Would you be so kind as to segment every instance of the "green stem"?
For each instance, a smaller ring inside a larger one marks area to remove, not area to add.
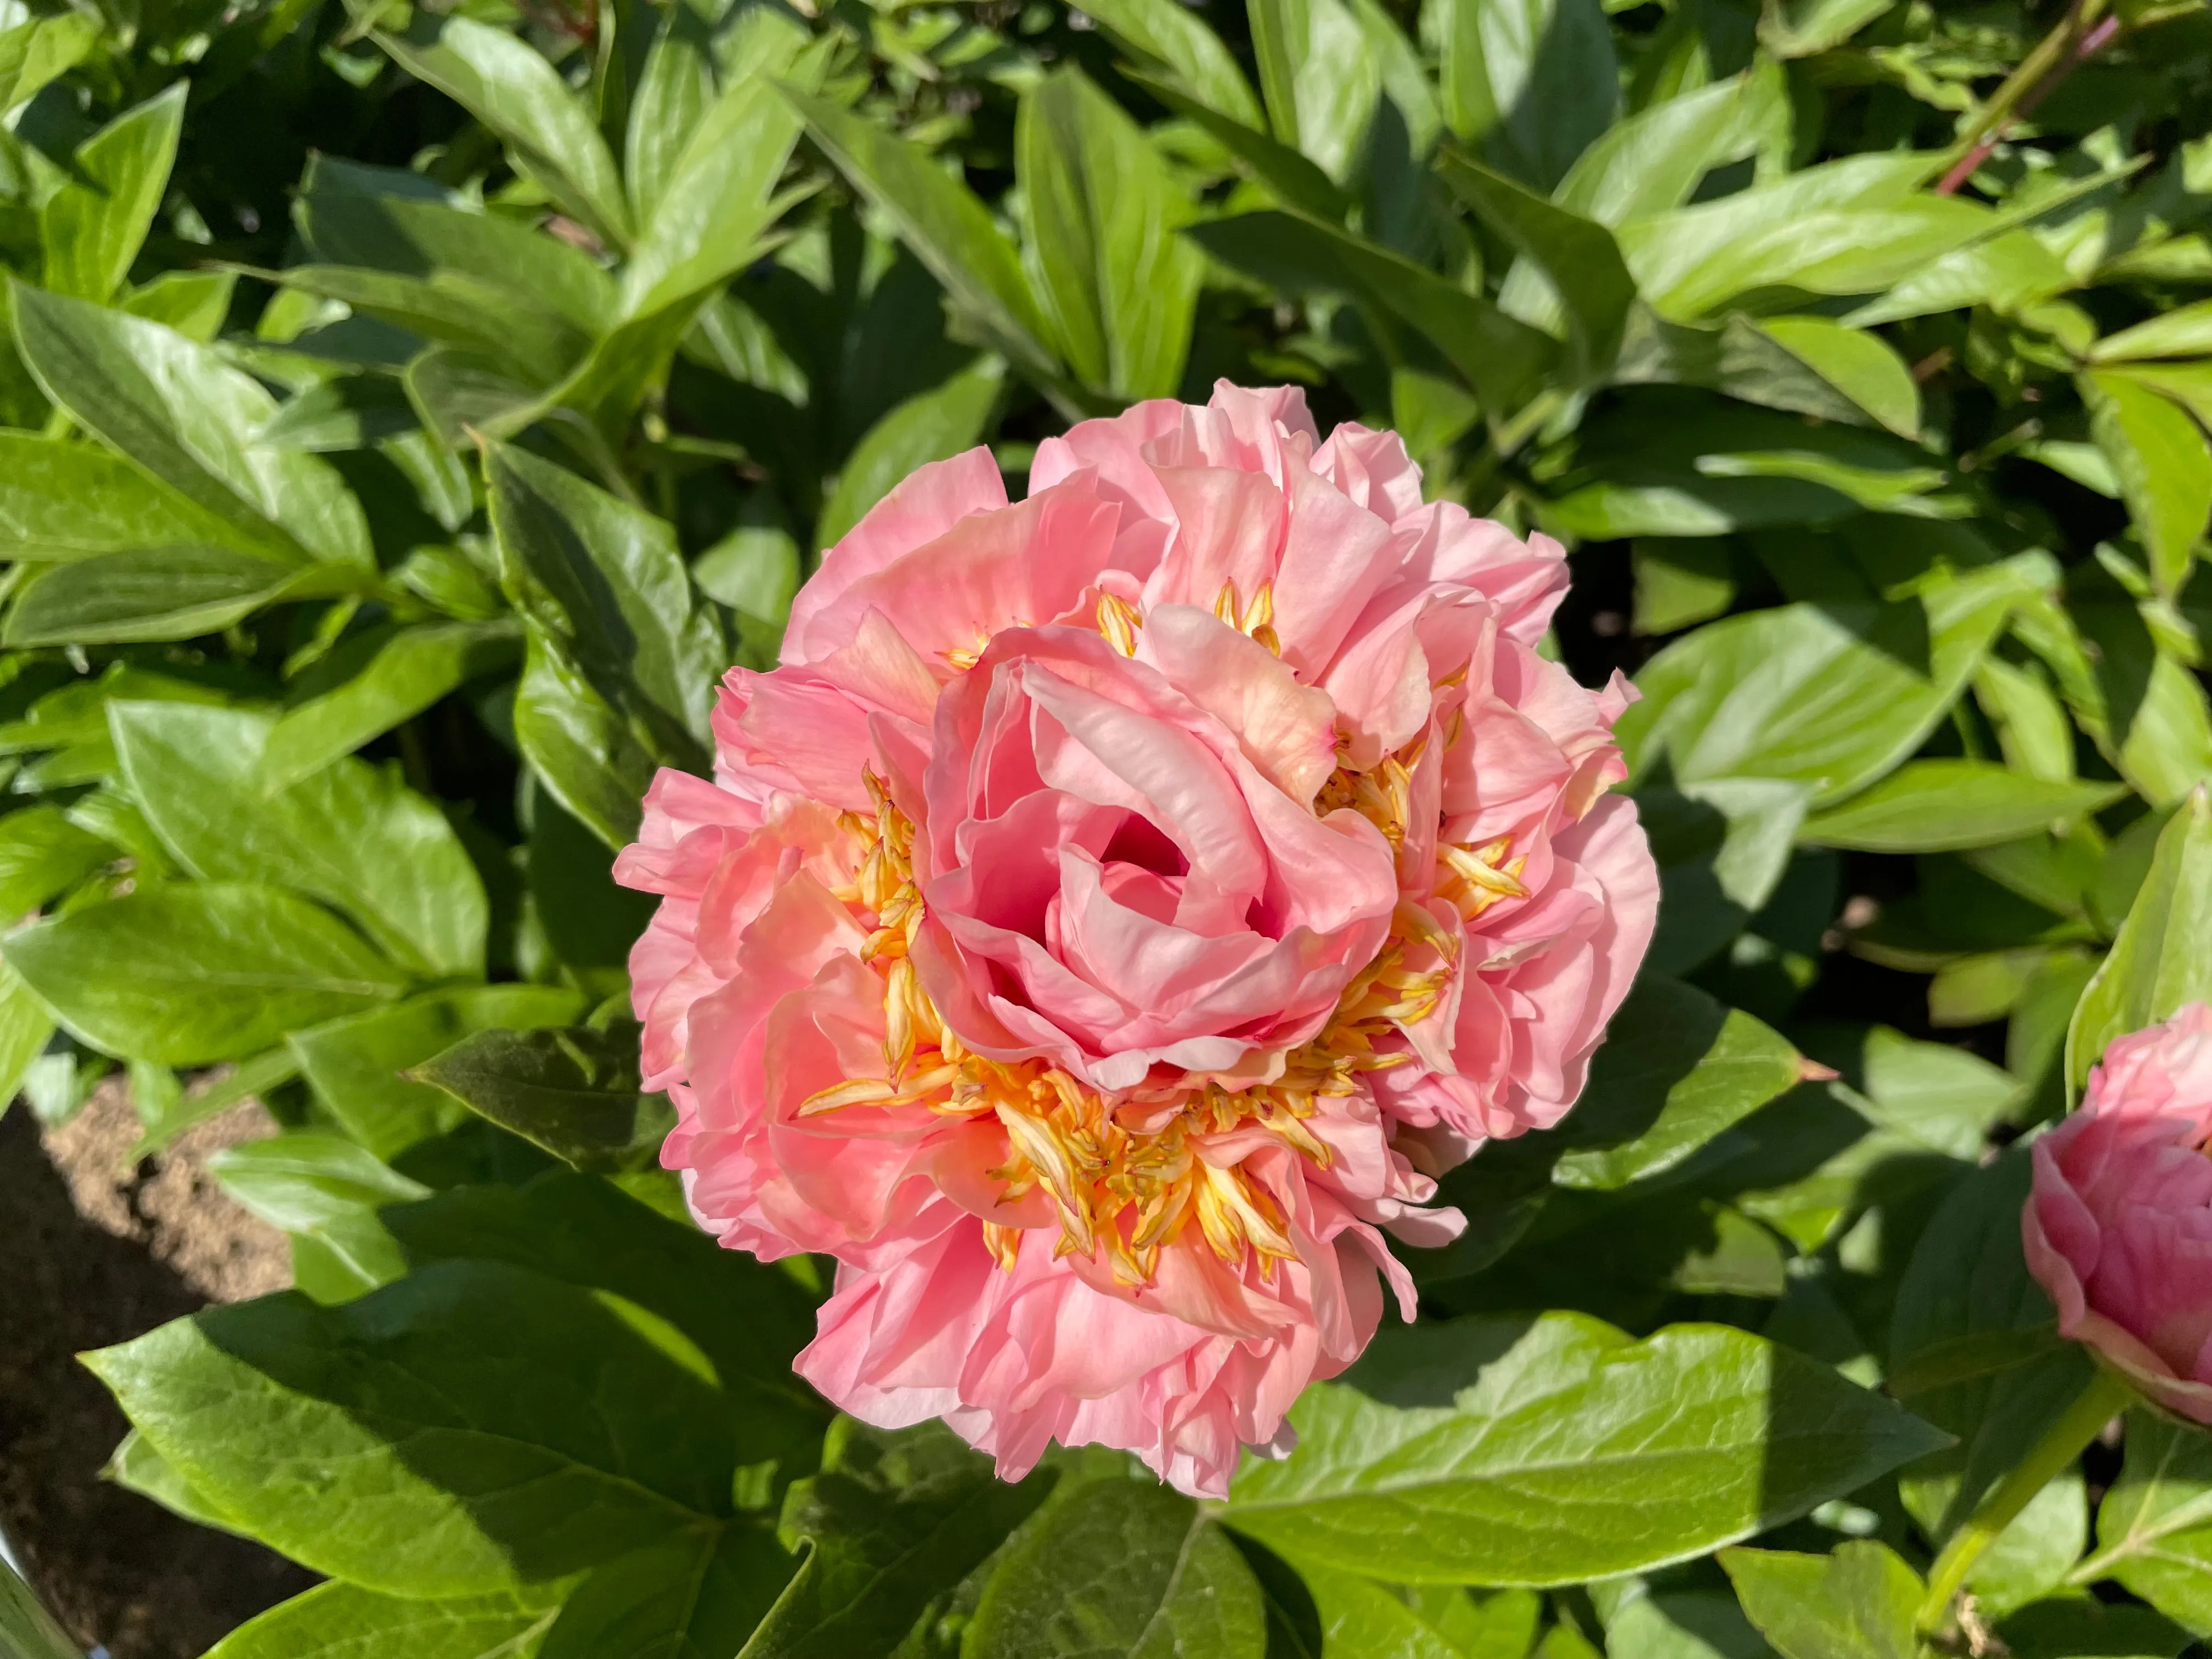
[[[1948,1621],[1953,1603],[1978,1557],[2047,1484],[2073,1462],[2109,1421],[2135,1401],[2130,1386],[2100,1365],[2085,1389],[2021,1462],[2002,1479],[1944,1547],[1932,1569],[1917,1623],[1923,1632],[1936,1633]]]
[[[2030,52],[1984,103],[1966,131],[1956,140],[1954,147],[1961,158],[1937,187],[1937,194],[1950,194],[1960,186],[2024,100],[2033,99],[2050,75],[2058,71],[2106,8],[2106,0],[2077,0],[2063,19]]]

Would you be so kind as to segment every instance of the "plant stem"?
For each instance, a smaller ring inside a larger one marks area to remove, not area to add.
[[[2098,21],[2106,0],[2078,0],[2065,19],[2028,54],[1989,100],[1960,141],[1966,149],[1935,188],[1938,195],[1955,194],[1992,153],[2012,119],[2027,115],[2080,64],[2107,45],[2118,33],[2119,20],[2116,15]]]
[[[2117,1376],[2099,1365],[2086,1389],[2021,1462],[2005,1476],[1946,1544],[1930,1571],[1927,1593],[1917,1620],[1922,1632],[1934,1634],[1949,1620],[1953,1602],[1978,1558],[2042,1489],[2072,1462],[2113,1417],[2135,1401],[2132,1389]]]

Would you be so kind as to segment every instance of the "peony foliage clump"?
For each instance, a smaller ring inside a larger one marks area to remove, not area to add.
[[[261,1541],[321,1581],[218,1640],[210,1659],[1157,1659],[2175,1658],[2212,1635],[2211,704],[2203,674],[2212,479],[2212,14],[2195,2],[1780,0],[982,0],[247,3],[0,16],[0,1088],[50,1126],[120,1070],[153,1152],[249,1097],[273,1129],[217,1159],[224,1188],[290,1240],[294,1285],[84,1356],[131,1422],[106,1474],[149,1503]]]

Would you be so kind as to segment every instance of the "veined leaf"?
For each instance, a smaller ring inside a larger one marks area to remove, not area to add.
[[[2110,952],[2095,972],[2075,1009],[2067,1037],[2066,1066],[2069,1090],[2080,1088],[2112,1038],[2154,1025],[2191,1001],[2212,1000],[2212,796],[2201,786],[2172,817],[2159,837],[2154,859]]]
[[[1911,762],[1871,787],[1808,818],[1799,835],[1806,843],[1878,852],[1922,853],[1992,845],[2020,838],[2109,805],[2126,792],[2124,785],[2084,781],[2049,782],[1986,761],[1931,759]]]
[[[179,82],[149,100],[122,113],[76,149],[68,181],[44,204],[41,215],[45,288],[81,299],[104,303],[122,286],[166,192],[183,122],[186,87]]]

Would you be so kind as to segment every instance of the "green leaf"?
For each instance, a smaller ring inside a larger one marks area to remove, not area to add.
[[[2124,370],[2086,370],[2077,380],[2080,392],[2090,412],[2092,434],[2113,467],[2133,525],[2147,551],[2154,580],[2161,593],[2172,594],[2188,579],[2196,546],[2212,517],[2212,444],[2185,409]]]
[[[1143,87],[1174,112],[1192,122],[1235,158],[1283,206],[1326,222],[1340,225],[1351,210],[1352,200],[1322,169],[1292,146],[1279,142],[1255,126],[1249,126],[1188,95],[1174,80],[1132,68],[1124,76]]]
[[[1617,730],[1638,773],[1665,753],[1679,781],[1750,776],[1798,779],[1814,786],[1816,807],[1841,801],[1881,777],[1918,747],[1965,688],[2021,591],[2013,573],[2002,567],[1933,586],[1917,599],[1894,605],[1789,605],[1732,617],[1699,630],[1654,657],[1638,677],[1644,698],[1624,716]]]
[[[278,271],[254,274],[293,290],[329,300],[428,341],[451,343],[482,356],[533,387],[557,382],[582,358],[591,339],[566,319],[537,306],[517,304],[509,289],[463,273],[441,269],[422,277],[350,266],[300,264]]]
[[[218,632],[267,605],[327,586],[294,564],[213,545],[182,545],[94,556],[40,569],[21,586],[0,635],[0,644],[20,649],[50,645],[186,640]]]
[[[1843,1542],[1828,1556],[1744,1549],[1726,1550],[1720,1558],[1752,1622],[1786,1659],[1913,1659],[1917,1650],[1914,1620],[1924,1590],[1917,1574],[1885,1545],[1868,1538]]]
[[[1889,1365],[1906,1370],[1921,1354],[1962,1336],[2038,1331],[2055,1318],[2051,1304],[2027,1270],[2021,1249],[2020,1214],[2030,1185],[2030,1158],[2018,1147],[1959,1182],[1920,1236],[1899,1290],[1891,1331]],[[2072,1344],[2051,1352],[2023,1345],[2021,1363],[1996,1371],[1914,1392],[1913,1410],[1956,1437],[1956,1443],[1909,1468],[1899,1482],[1906,1507],[1939,1543],[1956,1530],[1987,1492],[2075,1400],[2092,1372],[2088,1358]]]
[[[589,255],[550,234],[497,214],[483,212],[440,191],[421,174],[362,167],[319,155],[310,161],[295,216],[301,233],[319,263],[386,271],[422,281],[462,276],[477,289],[503,294],[510,314],[524,313],[558,319],[580,337],[599,336],[613,323],[616,311],[615,282]]]
[[[786,1473],[810,1472],[820,1454],[830,1408],[792,1372],[793,1358],[815,1334],[814,1304],[787,1273],[719,1245],[689,1218],[667,1219],[601,1179],[555,1170],[520,1187],[482,1186],[453,1188],[418,1204],[386,1210],[381,1218],[417,1269],[443,1260],[488,1260],[508,1263],[580,1287],[611,1291],[675,1325],[708,1357],[727,1395],[739,1466],[776,1462]]]
[[[1912,761],[1869,788],[1807,819],[1799,837],[1808,844],[1875,852],[1922,853],[1995,845],[2047,830],[2054,823],[2101,809],[2127,793],[2125,785],[2085,781],[2052,782],[2014,771],[1992,762],[1960,759]]]
[[[1734,605],[1737,586],[1729,543],[1717,538],[1638,538],[1630,550],[1635,584],[1634,624],[1636,633],[1645,635],[1670,634],[1724,614]]]
[[[20,931],[4,941],[5,959],[70,1030],[104,1052],[173,1065],[194,1065],[245,1057],[270,1047],[287,1031],[395,998],[404,984],[400,972],[318,906],[275,888],[210,884],[157,886]]]
[[[1977,1160],[1984,1151],[1990,1128],[2021,1101],[2022,1082],[1967,1049],[1909,1038],[1886,1026],[1864,1028],[1802,1028],[1801,1041],[1841,1071],[1847,1080],[1832,1089],[1871,1121],[1908,1135],[1920,1145],[1966,1163]]]
[[[1480,1604],[1466,1590],[1388,1587],[1354,1574],[1306,1564],[1301,1575],[1313,1598],[1321,1622],[1325,1652],[1340,1659],[1526,1659],[1534,1644],[1542,1607],[1525,1591],[1500,1591]],[[1617,1646],[1611,1650],[1622,1659],[1630,1658]]]
[[[1589,1085],[1561,1133],[1576,1148],[1559,1158],[1553,1178],[1561,1186],[1603,1190],[1659,1176],[1675,1167],[1762,1105],[1802,1079],[1802,1060],[1789,1042],[1748,1013],[1723,1006],[1694,987],[1648,974],[1640,979],[1608,1025],[1607,1040],[1593,1062]]]
[[[889,491],[918,466],[963,453],[981,440],[1000,395],[1006,366],[995,356],[984,356],[938,386],[911,396],[885,413],[860,438],[844,463],[816,522],[816,542],[821,549],[835,545]]]
[[[99,18],[82,13],[65,12],[21,22],[0,34],[0,112],[11,112],[30,100],[40,89],[81,63],[100,42],[103,25]]]
[[[1194,216],[1194,208],[1135,123],[1073,65],[1047,78],[1023,99],[1017,123],[1015,148],[1030,231],[1024,249],[1034,289],[1052,322],[1061,356],[1079,381],[1122,399],[1172,396],[1181,381],[1204,264],[1197,249],[1175,232]]]
[[[1602,225],[1547,201],[1511,180],[1449,151],[1439,158],[1438,167],[1446,183],[1480,218],[1528,258],[1548,283],[1547,305],[1522,314],[1540,324],[1553,307],[1563,315],[1571,347],[1570,372],[1577,384],[1595,379],[1607,371],[1620,350],[1627,313],[1637,290],[1610,232]]]
[[[875,123],[786,85],[782,92],[805,118],[816,142],[860,191],[897,228],[901,238],[942,284],[951,302],[970,318],[996,349],[1031,373],[1051,380],[1060,368],[1047,344],[1047,327],[1023,276],[1016,253],[975,196],[909,143]]]
[[[516,738],[533,773],[565,810],[615,850],[635,839],[644,797],[656,770],[655,757],[568,657],[561,643],[539,629],[532,628],[514,708]]]
[[[763,1524],[742,1522],[723,1528],[687,1534],[598,1567],[571,1594],[535,1659],[718,1659],[736,1654],[790,1579],[794,1564]]]
[[[2106,1603],[2080,1591],[2045,1598],[2006,1618],[1996,1632],[2016,1659],[2080,1659],[2080,1656],[2130,1656],[2136,1659],[2172,1659],[2190,1645],[2191,1633],[2146,1606]]]
[[[208,1653],[205,1659],[521,1659],[532,1654],[558,1610],[511,1594],[430,1600],[384,1595],[354,1585],[329,1581],[276,1606],[240,1626]]]
[[[793,1486],[781,1528],[787,1547],[807,1552],[799,1572],[743,1650],[739,1659],[842,1659],[860,1653],[889,1653],[928,1618],[936,1600],[981,1563],[1042,1502],[1057,1474],[1048,1467],[1015,1485],[998,1481],[986,1460],[938,1422],[901,1431],[884,1431],[840,1417],[830,1433],[820,1474]]]
[[[479,1595],[546,1583],[726,1514],[732,1462],[726,1406],[696,1349],[641,1309],[508,1267],[481,1261],[435,1264],[342,1308],[318,1308],[294,1293],[206,1311],[85,1358],[160,1454],[243,1528],[313,1568],[373,1589],[422,1597]]]
[[[1607,226],[1674,209],[1689,199],[1707,172],[1747,158],[1771,143],[1778,129],[1787,118],[1787,88],[1782,76],[1769,69],[1756,69],[1651,106],[1615,124],[1589,146],[1563,179],[1553,198],[1559,207]]]
[[[76,148],[66,183],[47,200],[41,212],[41,236],[45,249],[44,288],[98,303],[110,300],[125,282],[167,190],[182,126],[187,88],[182,82],[120,115]]]
[[[26,433],[0,432],[0,547],[10,559],[61,562],[101,554],[138,551],[222,540],[226,533],[222,520],[204,513],[125,462],[86,444],[58,441]]]
[[[40,802],[0,817],[0,916],[16,920],[48,904],[117,854],[108,842],[71,823],[60,807]]]
[[[467,1121],[466,1113],[441,1090],[407,1079],[403,1073],[475,1032],[489,1030],[523,1030],[570,1023],[583,1012],[580,996],[562,987],[499,985],[434,992],[288,1035],[289,1048],[323,1107],[353,1139],[380,1159],[389,1159]]]
[[[986,1587],[963,1647],[963,1659],[1170,1659],[1200,1653],[1228,1659],[1261,1659],[1267,1650],[1267,1619],[1259,1586],[1236,1547],[1192,1500],[1168,1488],[1125,1475],[1085,1481],[1070,1476],[1004,1557]]]
[[[225,362],[216,350],[161,325],[20,285],[12,289],[17,341],[25,361],[52,400],[139,468],[227,525],[238,550],[291,564],[315,560],[373,569],[375,562],[362,510],[335,470],[319,457],[266,444],[259,436],[277,410],[275,400],[255,380]]]
[[[2212,998],[2212,793],[2200,787],[2172,816],[2158,838],[2154,857],[2108,955],[2097,969],[2076,1006],[2066,1040],[2066,1064],[2069,1091],[2080,1088],[2113,1038],[2156,1024],[2188,1003]]]
[[[605,1031],[582,1029],[480,1032],[410,1069],[409,1078],[441,1089],[476,1112],[586,1172],[650,1167],[674,1120],[665,1097],[639,1091],[637,1026],[624,1021]]]
[[[674,762],[696,758],[726,657],[711,612],[698,605],[672,526],[529,453],[504,444],[489,452],[490,519],[501,550],[503,580],[534,623],[557,636],[604,700],[641,723],[663,759]]]
[[[280,790],[315,773],[420,714],[465,684],[514,663],[521,643],[521,631],[513,622],[434,623],[364,630],[319,665],[319,680],[330,687],[286,710],[269,734],[260,757],[259,776],[264,789]]]
[[[1443,106],[1447,124],[1464,140],[1484,140],[1496,166],[1547,193],[1611,125],[1618,108],[1620,78],[1610,28],[1599,0],[1433,0],[1425,8],[1424,29],[1438,50]]]
[[[2199,301],[2166,312],[2100,340],[2089,353],[2090,361],[2100,363],[2125,362],[2166,358],[2199,358],[2212,355],[2212,301]]]
[[[2064,1471],[2035,1495],[1976,1561],[1966,1585],[1974,1595],[1977,1609],[1984,1619],[1996,1620],[2061,1589],[2088,1541],[2089,1517],[2085,1482],[2078,1468]]]
[[[2086,1582],[2109,1577],[2199,1637],[2212,1633],[2212,1439],[2202,1430],[2139,1408],[2127,1413],[2124,1468],[2100,1505],[2097,1518],[2097,1553],[2083,1568]]]
[[[224,1149],[210,1158],[208,1167],[229,1195],[256,1217],[283,1231],[314,1238],[350,1279],[356,1294],[401,1278],[407,1263],[396,1241],[377,1222],[375,1212],[382,1206],[425,1198],[431,1189],[396,1172],[350,1139],[309,1132],[293,1132]]]
[[[1220,115],[1250,129],[1262,128],[1266,118],[1233,54],[1215,33],[1177,0],[1104,0],[1088,14],[1121,46],[1170,70],[1194,97]]]
[[[194,1523],[237,1534],[234,1527],[190,1487],[136,1430],[127,1432],[100,1474],[102,1478],[147,1498]]]
[[[750,74],[732,82],[706,110],[670,173],[621,281],[624,316],[640,317],[697,297],[718,287],[758,256],[761,238],[779,210],[775,187],[802,129],[801,118],[779,94],[771,77],[789,71],[807,36],[794,21],[779,20],[768,38],[776,43]],[[819,79],[818,64],[799,75],[802,83]]]
[[[0,960],[0,1114],[3,1114],[22,1085],[33,1066],[44,1052],[55,1030],[53,1019],[42,1002],[13,967]]]
[[[1917,438],[1920,421],[1920,392],[1906,363],[1878,336],[1815,316],[1788,316],[1762,319],[1754,326],[1887,429],[1906,439]]]
[[[1283,1462],[1247,1464],[1235,1480],[1224,1519],[1294,1559],[1315,1559],[1393,1582],[1564,1585],[1692,1558],[1776,1524],[1942,1443],[1938,1432],[1816,1363],[1732,1328],[1674,1326],[1642,1342],[1583,1315],[1555,1314],[1531,1322],[1468,1320],[1382,1332],[1351,1381],[1310,1387],[1291,1414],[1301,1443]]]
[[[1352,295],[1388,316],[1394,314],[1423,332],[1492,410],[1516,409],[1530,395],[1558,350],[1553,339],[1410,259],[1316,220],[1290,213],[1267,212],[1194,225],[1187,233],[1222,261],[1257,278],[1298,292],[1317,289]]]
[[[1356,15],[1339,0],[1247,0],[1254,53],[1273,137],[1310,157],[1328,177],[1342,182],[1352,174],[1382,91],[1382,65]]]
[[[79,1651],[56,1624],[7,1561],[0,1559],[0,1643],[5,1643],[12,1659],[78,1659]]]
[[[118,297],[122,310],[171,328],[204,344],[214,342],[228,319],[235,291],[235,273],[226,270],[162,272],[143,284],[127,289]]]
[[[547,60],[520,37],[465,17],[437,18],[422,13],[404,37],[379,32],[374,39],[408,73],[452,97],[504,141],[520,169],[541,185],[562,210],[619,246],[629,243],[633,226],[615,164],[587,109]]]
[[[1853,33],[1893,8],[1894,0],[1788,0],[1784,3],[1763,14],[1759,28],[1759,41],[1778,57],[1785,59],[1815,56],[1843,43]]]
[[[428,975],[483,974],[489,908],[481,879],[442,812],[388,772],[349,757],[296,782],[271,789],[262,773],[262,759],[276,723],[261,713],[180,703],[117,701],[108,705],[112,728],[129,787],[166,847],[191,873],[210,880],[269,880],[284,883],[341,908],[402,964]]]

